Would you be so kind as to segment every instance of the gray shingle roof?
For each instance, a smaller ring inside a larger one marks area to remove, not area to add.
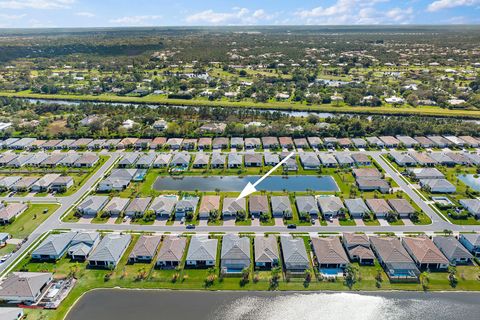
[[[195,235],[191,238],[186,260],[193,261],[203,261],[216,260],[217,255],[217,251],[218,239],[208,239],[208,236],[200,235]]]
[[[107,234],[101,241],[98,245],[94,250],[88,259],[90,261],[110,261],[115,263],[119,261],[123,253],[129,244],[131,240],[131,236],[127,234],[120,235],[118,234]]]

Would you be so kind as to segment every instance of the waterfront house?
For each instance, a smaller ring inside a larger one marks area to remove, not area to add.
[[[67,251],[71,243],[72,239],[76,236],[77,232],[70,231],[72,232],[68,232],[56,234],[50,234],[31,254],[31,258],[35,260],[57,260],[63,257]]]
[[[220,205],[220,196],[214,195],[206,195],[202,197],[202,198],[199,209],[199,218],[208,219],[210,215],[213,212],[217,212],[219,215]]]
[[[296,204],[298,213],[302,216],[303,215],[308,214],[311,216],[316,216],[320,213],[315,198],[312,196],[296,196],[295,199]]]
[[[218,239],[209,239],[207,235],[193,235],[190,240],[189,248],[188,249],[185,263],[186,267],[194,267],[198,268],[215,266],[217,255]]]
[[[218,153],[213,153],[212,156],[211,162],[210,164],[212,168],[223,168],[225,165],[226,159],[226,155]]]
[[[371,236],[370,239],[371,246],[377,257],[379,262],[385,270],[387,275],[391,281],[413,281],[417,283],[420,272],[415,263],[407,252],[398,238],[394,237],[383,237]]]
[[[269,213],[269,209],[268,200],[267,196],[261,195],[253,195],[249,197],[249,211],[252,216],[260,217],[260,215]]]
[[[311,241],[316,260],[317,266],[320,273],[328,275],[332,273],[332,270],[336,274],[335,269],[343,269],[348,265],[349,261],[348,257],[343,247],[339,238],[340,237],[332,236],[330,237],[315,237],[311,238]],[[324,270],[329,269],[331,270]]]
[[[473,257],[471,253],[454,237],[450,236],[449,237],[443,236],[438,236],[433,238],[434,243],[448,260],[449,260],[450,264],[454,266],[464,264],[468,264],[472,261]]]
[[[53,274],[44,272],[12,272],[5,277],[0,284],[0,300],[8,302],[11,301],[16,303],[31,304],[37,303],[41,296],[43,296],[46,290],[50,285],[53,280]]]
[[[156,267],[163,268],[173,268],[177,267],[180,263],[183,257],[186,248],[187,238],[179,236],[165,235],[157,257],[156,263]]]
[[[115,268],[128,247],[131,241],[131,235],[127,234],[108,234],[104,236],[104,237],[96,247],[87,259],[89,267],[95,267],[111,269]]]
[[[225,197],[223,200],[223,204],[222,213],[223,219],[227,218],[228,217],[235,217],[238,213],[242,212],[246,214],[246,202],[245,198],[242,198],[237,201],[236,198],[232,197]]]
[[[246,153],[244,156],[244,160],[245,166],[250,167],[261,167],[263,163],[263,155],[258,153]]]
[[[322,214],[323,214],[324,218],[328,220],[328,219],[336,217],[340,214],[345,210],[345,208],[342,201],[339,197],[331,196],[324,196],[326,197],[319,196],[317,199],[318,205]]]
[[[176,195],[160,195],[153,200],[149,209],[153,211],[157,216],[163,216],[170,217],[170,216],[174,210],[176,205],[178,201],[178,196]]]
[[[389,192],[390,190],[390,186],[386,180],[382,179],[381,179],[360,178],[356,180],[356,181],[358,188],[362,191],[373,191],[377,190],[384,194]]]
[[[362,233],[344,233],[342,237],[342,241],[345,248],[349,256],[350,260],[358,262],[361,265],[373,265],[375,260],[374,252],[371,250],[370,243],[368,236]]]
[[[191,196],[187,196],[182,199],[176,203],[175,208],[175,217],[176,219],[180,219],[185,218],[187,214],[191,213],[193,215],[195,212],[199,201],[199,197]]]
[[[417,237],[403,237],[402,242],[405,248],[415,262],[418,268],[422,270],[446,270],[449,265],[449,261],[435,245],[431,239],[426,236],[419,236]]]
[[[334,155],[332,154],[326,153],[322,153],[318,155],[323,166],[328,168],[335,167],[339,164],[338,163]]]
[[[195,168],[204,168],[208,166],[210,158],[210,154],[206,153],[199,153],[195,156],[195,160],[193,162],[192,167]]]
[[[270,201],[271,199],[271,203],[272,213],[273,217],[279,217],[288,218],[292,217],[292,210],[289,197],[287,196],[271,196]]]
[[[157,235],[150,236],[146,235],[141,235],[135,244],[129,256],[128,260],[130,263],[143,262],[147,263],[152,261],[156,253],[161,241],[161,236]]]
[[[264,161],[266,166],[273,166],[277,165],[280,161],[279,155],[277,154],[273,154],[269,152],[265,152],[267,153],[264,153]]]
[[[320,166],[320,161],[317,156],[314,152],[304,152],[299,154],[300,160],[304,169],[307,170],[311,170],[318,169]]]
[[[251,263],[250,256],[251,258],[250,249],[250,238],[246,237],[240,237],[234,234],[227,234],[222,237],[221,260],[221,268],[223,272],[230,273],[240,273],[244,268],[248,268]]]
[[[189,153],[181,152],[182,153],[178,153],[174,154],[170,163],[170,166],[173,167],[177,167],[188,168],[188,167],[190,163],[191,157]]]
[[[367,215],[368,215],[370,211],[369,209],[362,198],[357,198],[355,199],[346,199],[345,201],[345,205],[348,210],[349,213],[352,218],[362,218]]]
[[[67,253],[68,257],[69,257],[73,260],[78,260],[83,261],[87,259],[89,255],[98,244],[100,241],[100,232],[78,232],[74,237],[70,243]]]
[[[294,238],[290,236],[280,236],[281,248],[282,254],[282,258],[286,272],[293,274],[303,274],[305,270],[310,269],[310,264],[309,257],[306,250],[304,240],[301,238]]]
[[[268,237],[261,235],[263,236],[255,236],[254,241],[254,251],[255,267],[260,268],[264,268],[269,269],[273,267],[278,266],[279,260],[279,251],[277,242],[277,238],[273,235],[269,235]]]
[[[242,164],[242,156],[241,154],[233,153],[229,153],[228,156],[228,168],[241,168]]]

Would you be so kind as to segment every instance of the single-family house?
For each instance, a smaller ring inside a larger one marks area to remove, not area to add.
[[[197,153],[197,155],[196,155],[192,165],[193,168],[204,168],[208,166],[210,159],[210,154],[206,153]]]
[[[393,210],[387,202],[386,200],[382,199],[368,199],[367,198],[366,203],[372,213],[375,214],[378,219],[382,218],[386,218],[390,215],[394,214]]]
[[[420,272],[415,263],[407,252],[398,238],[394,237],[384,237],[370,236],[370,242],[371,246],[379,262],[385,270],[387,275],[391,281],[412,281],[417,282]]]
[[[84,216],[94,216],[98,214],[108,202],[110,197],[106,196],[102,196],[88,195],[77,207],[77,212]]]
[[[156,253],[161,241],[161,236],[157,235],[150,236],[146,235],[141,235],[135,244],[129,256],[129,262],[133,263],[140,262],[148,262],[152,261]]]
[[[199,201],[199,197],[191,196],[187,196],[182,199],[176,203],[175,208],[175,217],[176,219],[180,219],[184,218],[187,214],[191,213],[193,215],[195,212]]]
[[[249,211],[252,216],[259,217],[263,214],[268,214],[270,210],[269,209],[268,199],[267,196],[263,195],[253,195],[249,197]]]
[[[147,169],[151,167],[156,159],[156,155],[153,153],[150,153],[146,154],[142,154],[137,161],[135,165],[136,165],[137,168],[140,168]]]
[[[280,158],[278,154],[274,154],[269,152],[265,152],[264,155],[264,161],[266,166],[273,166],[277,165],[280,161]]]
[[[206,195],[202,197],[202,198],[199,209],[199,218],[207,219],[211,216],[209,215],[213,212],[217,212],[219,215],[220,213],[220,196],[214,195]]]
[[[454,266],[463,264],[467,264],[471,262],[473,258],[472,254],[453,236],[437,236],[433,238],[433,242],[448,260],[450,264]]]
[[[12,272],[6,276],[6,277],[0,284],[0,300],[5,301],[19,302],[27,304],[31,304],[36,303],[45,292],[53,280],[53,274],[44,272]]]
[[[300,160],[304,169],[306,170],[310,170],[317,169],[320,167],[320,161],[317,156],[314,152],[305,152],[299,154]]]
[[[77,260],[84,261],[88,258],[89,255],[98,244],[100,241],[100,232],[81,232],[77,232],[73,239],[71,240],[70,245],[67,251],[67,255],[73,260]]]
[[[260,148],[261,144],[261,142],[259,138],[245,138],[245,148],[248,149],[256,149]]]
[[[443,254],[435,245],[431,239],[426,236],[420,236],[416,237],[403,237],[402,242],[404,246],[407,251],[411,256],[415,262],[418,268],[422,270],[428,269],[429,270],[446,270],[449,265],[449,261]]]
[[[239,149],[243,149],[244,145],[244,139],[241,137],[232,137],[230,141],[230,144],[231,148]]]
[[[76,236],[77,232],[70,231],[72,232],[68,232],[56,234],[51,234],[37,247],[34,250],[31,254],[31,258],[35,260],[57,260],[62,258],[67,251],[71,243],[72,239]]]
[[[227,149],[229,144],[229,142],[228,138],[222,137],[215,137],[212,142],[212,148],[216,150]]]
[[[160,195],[153,200],[149,210],[152,210],[158,216],[163,216],[170,217],[173,212],[178,201],[178,196],[176,195]]]
[[[349,213],[352,218],[362,218],[369,215],[370,211],[369,209],[362,198],[358,198],[354,199],[345,199],[345,205]]]
[[[35,192],[41,192],[48,191],[51,187],[52,183],[58,178],[60,177],[60,174],[55,174],[51,173],[53,174],[47,174],[42,177],[39,179],[32,185],[31,190]]]
[[[215,266],[216,261],[217,257],[217,253],[218,239],[209,239],[207,235],[193,235],[190,240],[189,248],[188,249],[185,263],[186,267],[194,267],[198,268]]]
[[[161,153],[162,154],[158,154],[153,164],[153,167],[158,168],[166,167],[170,164],[169,163],[172,156],[171,154]]]
[[[162,244],[158,253],[156,263],[156,267],[161,268],[173,268],[177,267],[180,263],[183,257],[186,248],[187,238],[185,237],[169,235],[165,235]]]
[[[233,197],[226,197],[223,199],[223,203],[222,214],[224,220],[228,217],[235,217],[237,214],[242,212],[246,214],[246,202],[245,198],[240,198],[242,199],[237,200]]]
[[[476,257],[480,257],[480,234],[476,233],[463,233],[465,234],[460,234],[459,240],[462,245],[471,253]]]
[[[305,270],[310,269],[310,264],[309,257],[306,250],[304,240],[301,238],[294,238],[290,236],[282,236],[280,237],[282,256],[282,260],[284,264],[285,269],[287,273],[298,274],[303,274]]]
[[[345,211],[345,208],[342,201],[339,197],[331,196],[333,197],[329,196],[323,197],[321,196],[317,198],[318,204],[323,215],[326,220],[330,219],[334,217],[336,217],[344,211]]]
[[[445,178],[444,174],[440,172],[437,168],[411,168],[407,170],[407,173],[415,179],[417,180],[428,179],[443,179]]]
[[[324,167],[335,167],[339,164],[338,163],[334,155],[329,153],[320,153],[319,156],[321,162]]]
[[[277,238],[273,235],[267,236],[255,236],[254,241],[254,253],[255,267],[260,268],[264,268],[269,269],[273,267],[278,266],[279,262],[279,251],[278,247]]]
[[[279,217],[288,218],[292,217],[292,210],[290,200],[288,196],[271,196],[270,200],[271,202],[271,208],[273,217]]]
[[[250,241],[250,237],[240,237],[234,234],[227,234],[222,237],[221,260],[221,267],[224,272],[229,273],[241,273],[243,269],[247,268],[251,265]]]
[[[211,149],[212,145],[212,138],[208,137],[201,137],[203,138],[199,138],[198,143],[198,149],[201,150],[207,150]]]
[[[480,200],[478,199],[462,199],[458,201],[462,206],[464,208],[471,214],[477,218],[477,219],[480,218]]]
[[[242,155],[237,153],[229,153],[228,156],[228,168],[241,168],[243,161]]]
[[[298,213],[302,216],[303,215],[308,214],[311,216],[318,216],[320,212],[319,211],[317,203],[314,197],[312,196],[296,196],[295,199],[296,204]]]
[[[342,241],[344,246],[351,261],[355,261],[362,265],[374,265],[375,260],[375,256],[370,246],[370,242],[368,236],[362,233],[344,233],[342,237]]]
[[[131,241],[131,235],[127,234],[106,234],[87,259],[89,266],[92,267],[114,269],[118,263],[128,247]]]
[[[152,198],[150,197],[147,197],[143,198],[135,198],[130,201],[126,209],[125,210],[125,216],[130,217],[140,217],[144,215],[150,203]]]
[[[175,167],[181,167],[186,168],[188,167],[190,163],[191,157],[189,153],[181,152],[180,153],[176,153],[174,154],[170,163],[170,166]]]
[[[250,167],[261,167],[263,163],[263,155],[258,153],[246,153],[244,156],[244,162],[245,166]]]
[[[2,205],[1,209],[0,207],[0,224],[4,225],[13,222],[13,221],[16,217],[24,212],[28,209],[28,205],[24,203],[20,203],[14,202],[16,203],[10,203],[5,206]]]
[[[405,199],[388,199],[387,201],[390,206],[397,215],[401,218],[409,218],[415,211],[414,207],[410,204],[410,202]]]
[[[311,241],[316,260],[317,266],[320,273],[328,274],[331,272],[325,272],[324,268],[325,269],[344,269],[349,263],[349,259],[343,247],[339,238],[340,237],[333,236],[329,237],[315,237],[311,238]]]
[[[432,193],[455,193],[456,191],[456,187],[446,179],[423,179],[421,180],[420,181],[420,186],[425,189]]]
[[[100,159],[98,155],[90,153],[86,153],[82,155],[81,156],[81,157],[76,160],[73,165],[75,167],[90,168],[94,166],[99,160]]]
[[[226,159],[226,155],[219,153],[214,153],[213,152],[212,157],[210,164],[212,168],[223,168],[225,165]]]

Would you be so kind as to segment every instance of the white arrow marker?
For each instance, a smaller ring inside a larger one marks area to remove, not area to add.
[[[253,184],[249,182],[248,183],[244,188],[236,200],[237,201],[257,191],[255,187],[282,165],[290,158],[296,153],[292,152],[287,156],[275,166],[259,179]]]

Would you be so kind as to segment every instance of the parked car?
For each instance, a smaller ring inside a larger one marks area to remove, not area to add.
[[[287,227],[289,229],[296,229],[297,225],[296,227],[296,224],[288,224]]]
[[[195,225],[193,224],[189,224],[185,227],[188,229],[195,229]]]

